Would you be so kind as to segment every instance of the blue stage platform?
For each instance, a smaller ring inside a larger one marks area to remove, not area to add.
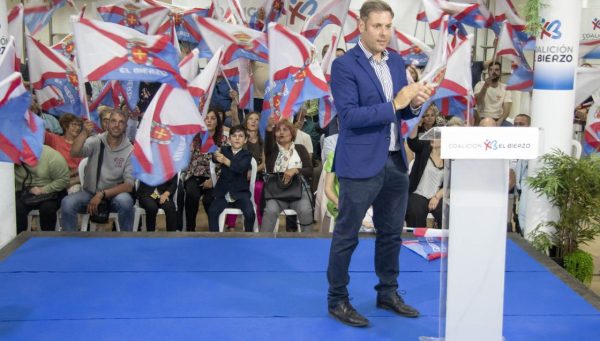
[[[352,260],[350,289],[353,305],[371,320],[371,328],[359,329],[343,326],[328,316],[326,309],[326,270],[329,246],[328,238],[242,238],[180,237],[186,234],[169,234],[177,238],[143,237],[93,237],[76,234],[66,237],[30,234],[19,237],[15,243],[2,250],[0,265],[0,340],[354,340],[415,340],[424,335],[433,336],[437,333],[439,296],[439,261],[428,262],[406,249],[402,249],[400,283],[406,300],[421,311],[422,317],[415,319],[402,318],[374,307],[376,277],[373,272],[374,238],[362,239]],[[507,244],[507,253],[504,334],[507,341],[564,340],[600,340],[600,315],[598,297],[575,285],[578,293],[551,271],[510,239]]]

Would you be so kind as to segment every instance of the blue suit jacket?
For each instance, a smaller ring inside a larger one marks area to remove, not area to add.
[[[402,156],[406,167],[406,158],[400,128],[402,118],[414,117],[409,107],[394,112],[392,103],[386,100],[383,89],[377,76],[361,48],[357,45],[333,62],[331,76],[331,88],[340,123],[339,136],[336,148],[334,164],[334,170],[338,176],[357,179],[372,177],[382,170],[387,159],[390,142],[390,123],[398,123],[397,137],[401,146]],[[390,52],[387,63],[392,77],[393,85],[393,97],[407,84],[405,65],[402,59],[398,54]]]

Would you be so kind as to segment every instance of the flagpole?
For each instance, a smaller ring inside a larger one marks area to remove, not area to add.
[[[52,46],[53,44],[53,16],[52,16],[49,21],[48,25],[49,41],[49,46]]]
[[[339,32],[337,37],[336,40],[336,46],[334,47],[332,46],[331,48],[335,48],[337,51],[337,46],[339,45],[339,41],[343,38],[344,33],[343,30],[343,26],[340,26]],[[344,19],[344,23],[345,21],[347,19]],[[345,38],[344,41],[345,43]]]
[[[432,40],[434,43],[435,44],[437,44],[437,42],[436,42],[432,32],[432,30],[429,26],[429,32],[431,36]]]
[[[417,36],[416,32],[417,33],[419,21],[417,20],[416,19],[415,24],[413,35],[414,37],[418,37]]]
[[[78,54],[75,58],[76,74],[77,72],[78,84],[79,96],[85,111],[85,115],[90,122],[91,118],[87,99],[87,95],[85,89],[85,84],[86,78],[84,78],[81,72],[81,68],[79,62],[79,57]],[[83,15],[83,12],[81,12],[80,15],[70,16],[71,26],[74,35],[75,30],[74,29],[74,25],[76,21],[81,19]],[[76,49],[78,48],[75,42],[75,37],[73,36],[73,41]],[[85,5],[83,9],[85,11]]]
[[[348,17],[348,12],[350,11],[350,7],[346,8],[346,9],[345,13],[341,21],[341,24],[339,30],[338,37],[336,40],[336,44],[335,49],[337,49],[338,44],[339,46],[339,42],[344,36],[344,30],[343,32],[344,25]],[[346,48],[345,50],[347,50],[347,45]],[[345,38],[344,41],[345,43]],[[333,48],[335,47],[330,47]]]
[[[471,122],[472,117],[471,116],[471,98],[473,94],[470,90],[467,96],[467,112],[466,116],[467,118],[466,122],[465,122],[467,126],[469,126]]]
[[[221,66],[222,65],[219,65],[219,69],[225,80],[229,88],[229,89],[233,91],[234,90],[232,86],[226,76]]]
[[[3,224],[0,225],[0,248],[7,244],[16,237],[16,214],[15,195],[4,195],[0,197],[0,214],[3,218]],[[14,170],[14,165],[10,162],[0,162],[0,188],[4,189],[9,193],[15,193]],[[6,1],[0,1],[0,54],[4,53],[6,46],[1,45],[4,43],[8,43],[8,14]]]
[[[499,42],[499,37],[502,36],[503,32],[503,31],[506,27],[506,25],[503,25],[503,26],[500,33],[496,38],[496,41],[494,45],[494,51],[493,55],[492,64],[489,65],[493,65],[496,61],[497,57],[496,52],[497,54],[497,46]]]

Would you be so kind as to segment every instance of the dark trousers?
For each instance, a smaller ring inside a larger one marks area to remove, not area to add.
[[[428,207],[429,201],[430,200],[418,194],[411,193],[409,198],[406,215],[406,222],[407,226],[412,227],[427,227],[427,216],[430,211]],[[442,216],[443,200],[440,200],[436,208],[431,212],[438,226],[441,227],[442,221]]]
[[[348,299],[348,293],[347,286],[349,282],[348,270],[352,255],[358,243],[358,232],[366,212],[371,204],[373,205],[373,218],[376,231],[375,262],[375,270],[380,282],[374,287],[380,296],[388,296],[394,294],[398,287],[397,280],[399,272],[399,257],[401,242],[401,236],[407,203],[409,181],[405,165],[399,152],[389,156],[383,169],[375,176],[365,179],[352,179],[340,177],[339,212],[332,238],[327,276],[329,284],[328,299],[329,306],[334,306]]]
[[[517,209],[519,204],[521,191],[515,191],[515,192],[512,210],[512,220],[514,224],[515,228],[515,232],[519,233],[522,237],[523,235],[523,231],[521,228],[519,221],[518,213]],[[509,232],[512,232],[512,229],[510,229]]]
[[[159,208],[164,210],[166,218],[166,225],[167,231],[177,231],[177,213],[175,205],[173,201],[169,200],[166,201],[162,204],[159,203],[159,198],[155,199],[149,196],[142,196],[138,198],[140,207],[146,211],[146,225],[147,231],[155,231],[156,227],[156,219]]]
[[[224,209],[229,207],[238,208],[242,211],[244,218],[244,228],[245,232],[253,232],[254,226],[255,214],[251,200],[249,196],[237,200],[233,203],[228,203],[224,197],[214,198],[208,212],[209,224],[209,230],[212,232],[219,232],[219,216]]]
[[[198,212],[200,200],[202,198],[203,207],[207,215],[211,204],[213,200],[212,193],[212,188],[205,189],[201,186],[207,178],[205,177],[192,177],[185,181],[185,193],[184,198],[178,199],[178,207],[185,207],[186,227],[186,231],[195,231],[196,225],[196,217]],[[182,216],[183,212],[179,212],[179,219],[177,226],[183,227],[183,223]]]
[[[66,193],[61,193],[58,199],[44,201],[35,205],[25,205],[20,199],[21,195],[21,191],[17,191],[15,200],[16,208],[16,217],[17,233],[19,233],[27,230],[27,216],[31,210],[39,210],[39,221],[41,230],[46,231],[54,231],[56,227],[57,216],[57,212],[60,208],[62,198]]]

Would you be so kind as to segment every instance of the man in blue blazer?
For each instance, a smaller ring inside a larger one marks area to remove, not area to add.
[[[377,293],[377,306],[408,317],[417,317],[420,312],[405,303],[397,293],[401,236],[407,203],[408,189],[407,163],[401,130],[402,119],[417,116],[422,103],[428,99],[432,90],[429,86],[418,83],[408,85],[404,63],[399,55],[386,50],[393,33],[393,11],[387,3],[381,0],[368,0],[361,6],[359,28],[362,36],[358,45],[333,62],[331,78],[331,87],[339,119],[340,128],[333,169],[340,180],[339,215],[336,222],[331,245],[328,272],[329,289],[328,294],[328,309],[330,314],[341,322],[353,326],[367,326],[369,321],[357,312],[349,302],[347,286],[349,282],[348,270],[352,254],[358,243],[358,232],[367,209],[372,205],[374,225],[377,230],[375,257],[375,269],[380,282],[375,286]]]

